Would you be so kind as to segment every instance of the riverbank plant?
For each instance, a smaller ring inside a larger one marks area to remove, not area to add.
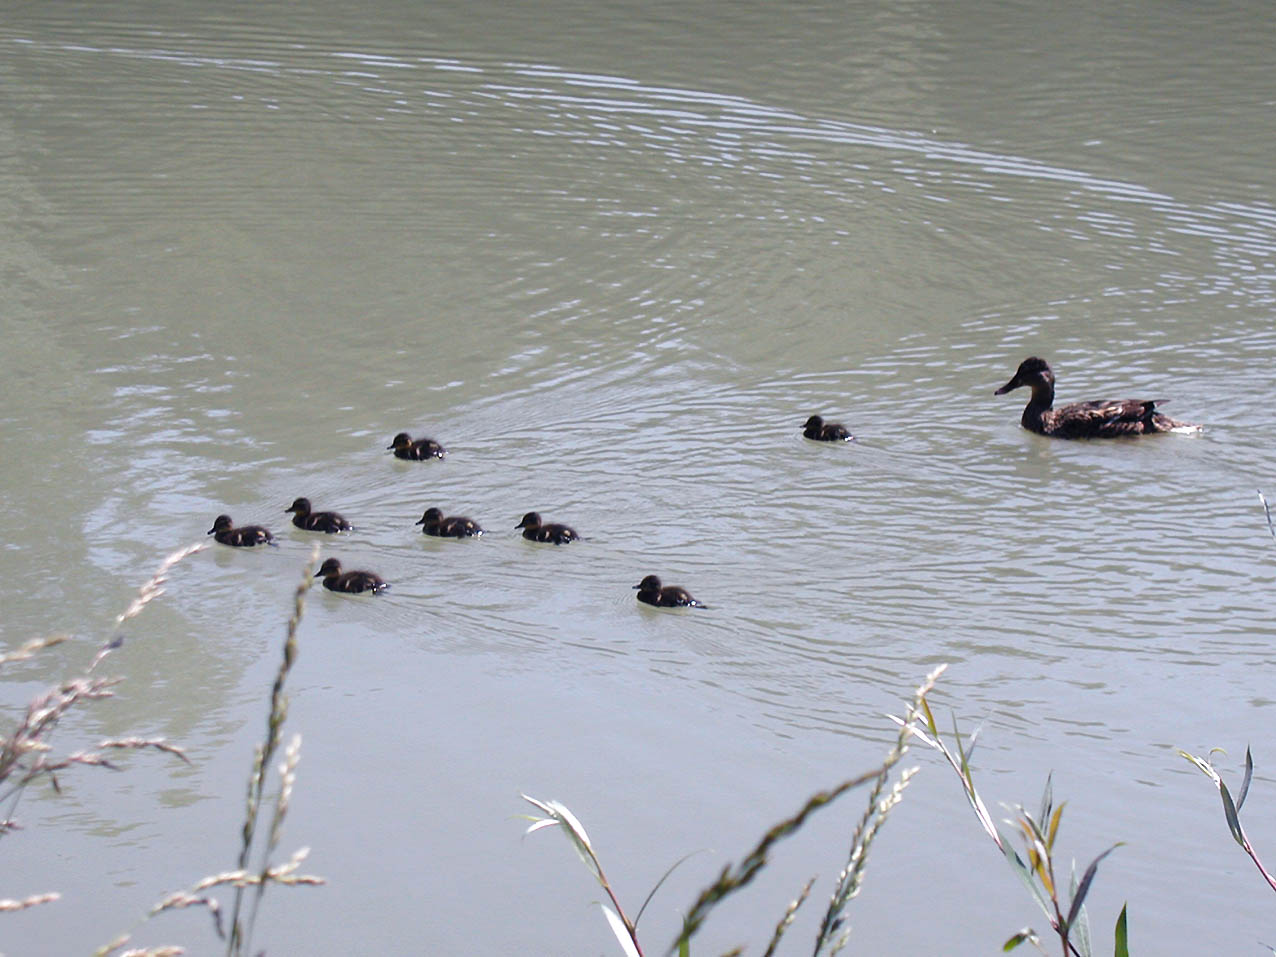
[[[1039,810],[1036,816],[1021,805],[1013,806],[1013,818],[1005,822],[1012,825],[1025,850],[1022,857],[997,827],[975,785],[970,761],[978,734],[964,740],[954,717],[951,747],[944,741],[928,703],[923,699],[921,706],[924,728],[913,727],[910,732],[921,741],[939,752],[958,775],[967,801],[983,828],[1045,915],[1062,948],[1063,957],[1092,957],[1092,948],[1088,917],[1084,904],[1100,863],[1121,844],[1114,844],[1091,861],[1078,881],[1075,868],[1069,868],[1068,889],[1065,895],[1060,885],[1055,850],[1065,804],[1054,805],[1051,776],[1047,778]],[[1114,929],[1114,952],[1117,957],[1128,957],[1126,909],[1123,905]],[[1038,934],[1032,928],[1023,928],[1004,942],[1003,951],[1009,951],[1028,941],[1045,953]]]
[[[813,956],[837,954],[845,946],[852,931],[845,912],[862,887],[870,847],[892,809],[897,805],[917,768],[905,768],[891,783],[891,773],[907,752],[911,730],[919,717],[925,698],[944,669],[942,665],[929,675],[915,693],[899,723],[899,732],[879,767],[845,780],[828,790],[813,794],[794,815],[772,826],[739,864],[727,864],[716,879],[699,893],[683,919],[681,931],[667,950],[688,957],[692,940],[716,905],[745,888],[768,863],[768,855],[775,844],[799,830],[814,812],[828,806],[850,790],[871,783],[866,809],[852,832],[846,863],[837,877],[814,943]],[[590,839],[577,817],[561,802],[522,796],[542,812],[542,816],[533,817],[526,834],[553,826],[559,827],[612,903],[599,905],[625,956],[644,957],[638,931],[638,919],[671,870],[653,887],[633,921],[628,918],[605,874]],[[815,879],[810,879],[780,917],[763,957],[772,955],[794,919],[797,911],[808,899]],[[729,953],[742,954],[742,947]]]
[[[269,884],[302,885],[323,883],[323,878],[297,873],[309,849],[302,848],[280,863],[272,863],[295,783],[301,740],[297,734],[282,749],[282,761],[271,779],[272,762],[281,751],[283,726],[288,712],[285,682],[297,655],[297,633],[319,553],[316,545],[294,594],[293,610],[287,626],[282,661],[272,684],[264,741],[256,747],[250,775],[237,868],[202,879],[189,890],[167,895],[137,921],[137,925],[94,952],[100,957],[123,952],[135,957],[168,957],[186,952],[183,947],[168,945],[124,950],[139,925],[164,911],[201,906],[211,913],[216,933],[227,942],[227,955],[249,954],[252,933],[263,893]],[[59,752],[53,740],[54,732],[70,711],[113,696],[122,679],[98,675],[101,664],[126,644],[124,626],[163,593],[173,566],[206,547],[202,542],[169,554],[116,620],[112,629],[83,672],[32,698],[11,732],[0,738],[0,838],[17,829],[13,811],[26,788],[45,779],[58,791],[60,774],[80,765],[119,770],[108,755],[117,750],[155,749],[190,763],[185,751],[162,738],[123,737],[103,740],[91,747]],[[61,635],[32,640],[0,656],[0,668],[30,659],[68,640]],[[0,913],[54,903],[62,897],[56,890],[0,899]],[[235,889],[228,931],[222,926],[222,906],[206,892],[220,885]],[[269,828],[261,828],[263,809],[269,813]]]

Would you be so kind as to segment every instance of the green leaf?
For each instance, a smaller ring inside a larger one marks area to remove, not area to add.
[[[1053,912],[1046,897],[1041,889],[1033,878],[1033,873],[1007,841],[1002,844],[1003,853],[1012,869],[1032,895],[1048,920],[1053,920]]]
[[[1050,817],[1053,804],[1052,787],[1052,778],[1053,772],[1051,771],[1048,775],[1046,783],[1044,788],[1039,819],[1041,826],[1045,826],[1046,822]]]
[[[1002,948],[1002,952],[1008,952],[1016,948],[1027,940],[1037,945],[1038,941],[1037,934],[1030,928],[1024,928],[1006,941]]]
[[[1236,803],[1236,809],[1238,813],[1244,803],[1252,779],[1253,767],[1252,753],[1247,745],[1246,760],[1246,768],[1241,788]]]
[[[1117,920],[1114,934],[1115,940],[1115,946],[1114,957],[1129,957],[1127,933],[1127,905],[1123,903],[1123,907]]]
[[[1215,780],[1220,793],[1228,826],[1234,839],[1240,846],[1245,847],[1246,840],[1240,824],[1237,809],[1225,784],[1220,777]]]

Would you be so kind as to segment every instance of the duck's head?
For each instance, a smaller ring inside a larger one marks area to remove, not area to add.
[[[291,512],[304,516],[310,514],[311,510],[311,504],[307,497],[297,497],[290,507],[284,511]]]
[[[1023,386],[1029,386],[1035,390],[1042,386],[1047,386],[1053,389],[1055,380],[1051,368],[1045,359],[1033,356],[1022,361],[1011,380],[995,391],[994,395],[1001,395]]]
[[[232,528],[233,524],[231,516],[223,514],[216,517],[213,526],[206,534],[213,534],[220,531]]]
[[[539,528],[542,523],[541,518],[537,512],[532,511],[525,514],[519,524],[515,526],[516,529],[525,528]]]
[[[422,525],[429,523],[436,523],[442,520],[443,516],[442,510],[436,507],[431,507],[425,511],[421,519],[413,524]]]
[[[316,573],[316,577],[325,577],[340,574],[341,570],[341,565],[339,560],[333,556],[324,561]]]
[[[409,446],[413,443],[409,434],[405,432],[400,432],[392,438],[392,443],[386,450],[395,450]]]
[[[823,418],[819,415],[811,415],[803,426],[804,430],[818,430],[822,428],[824,424]]]
[[[661,590],[661,582],[658,576],[654,575],[648,575],[643,578],[639,584],[632,587],[635,589],[644,591]]]

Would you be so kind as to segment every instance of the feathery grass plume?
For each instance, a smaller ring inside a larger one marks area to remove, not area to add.
[[[797,911],[807,899],[816,879],[812,877],[807,882],[798,895],[787,907],[784,915],[777,924],[775,930],[763,957],[772,957],[783,935],[791,925],[795,917]]]
[[[772,826],[738,866],[729,865],[723,869],[718,879],[702,891],[684,919],[682,931],[669,948],[670,953],[684,948],[702,925],[711,910],[724,899],[747,885],[768,862],[767,854],[775,843],[797,831],[811,813],[831,803],[848,791],[877,778],[883,772],[880,767],[842,782],[830,790],[816,793],[809,798],[795,815]]]
[[[0,740],[0,803],[11,800],[16,803],[17,797],[26,786],[42,775],[49,777],[54,787],[58,788],[56,772],[72,764],[96,764],[110,766],[100,755],[91,757],[86,752],[63,759],[49,757],[53,747],[48,741],[60,720],[69,710],[82,701],[112,697],[112,688],[120,679],[74,678],[32,699],[21,722],[9,735]]]
[[[1265,867],[1250,843],[1239,819],[1239,813],[1247,796],[1253,773],[1252,751],[1247,747],[1245,763],[1245,771],[1237,798],[1233,800],[1232,796],[1221,776],[1209,760],[1198,757],[1182,750],[1177,751],[1180,755],[1193,764],[1211,779],[1219,791],[1228,828],[1234,840],[1238,843],[1253,862],[1272,889],[1276,891],[1276,879]],[[1210,754],[1223,753],[1221,749],[1211,749]]]
[[[907,751],[910,734],[921,713],[925,698],[947,666],[940,665],[927,675],[915,692],[903,719],[893,718],[899,726],[897,737],[876,778],[868,800],[868,805],[853,834],[847,863],[841,872],[819,929],[813,953],[817,956],[826,951],[834,955],[845,946],[850,934],[849,926],[843,930],[845,909],[861,888],[870,845],[893,807],[902,799],[902,793],[918,768],[903,769],[899,778],[883,798],[883,793],[891,771]]]
[[[32,639],[14,650],[0,654],[0,666],[14,662],[26,660],[35,656],[39,652],[67,641],[68,635],[54,635],[42,638]]]
[[[119,632],[124,623],[135,617],[152,601],[164,593],[169,573],[173,567],[186,558],[209,547],[206,542],[195,542],[168,555],[161,563],[153,574],[140,588],[137,595],[127,608],[116,617],[112,633],[100,648],[87,669],[87,673],[92,673],[103,659],[123,644],[124,636]]]
[[[278,748],[287,707],[284,685],[297,656],[297,634],[319,554],[319,545],[314,545],[295,593],[293,611],[287,626],[282,662],[273,682],[265,741],[256,746],[248,790],[247,818],[241,828],[242,844],[237,869],[204,877],[188,890],[171,893],[158,902],[143,919],[148,919],[169,910],[203,906],[209,911],[218,937],[227,941],[227,954],[239,955],[247,952],[261,897],[267,884],[317,886],[327,882],[321,877],[296,873],[310,849],[301,847],[284,864],[270,865],[270,856],[277,847],[282,825],[291,801],[300,755],[300,735],[294,736],[285,749],[283,762],[279,765],[280,785],[274,802],[269,836],[261,867],[249,866],[259,816],[266,790],[268,770]],[[222,908],[217,899],[203,892],[218,886],[234,887],[234,903],[228,935],[222,924]],[[129,931],[94,953],[96,957],[105,957],[124,945],[132,937]],[[244,892],[250,888],[256,890],[249,919],[241,921]],[[155,742],[138,740],[144,746],[157,746]]]
[[[923,697],[919,705],[928,731],[913,726],[910,733],[929,746],[940,752],[958,775],[968,802],[986,833],[992,838],[1012,869],[1032,895],[1060,940],[1064,956],[1090,957],[1091,951],[1087,916],[1083,905],[1100,863],[1122,843],[1114,844],[1091,861],[1079,882],[1072,872],[1070,899],[1066,904],[1061,900],[1055,872],[1053,850],[1065,805],[1053,806],[1051,778],[1047,779],[1040,811],[1036,819],[1020,805],[1015,808],[1016,818],[1005,822],[1014,826],[1025,846],[1027,863],[996,826],[975,786],[970,763],[978,733],[964,743],[954,715],[952,736],[956,751],[955,755],[941,736],[929,705]],[[1027,941],[1036,943],[1037,937],[1032,928],[1025,928],[1006,941],[1003,950],[1008,951]],[[1116,924],[1117,956],[1125,957],[1126,910],[1124,906]]]
[[[523,794],[524,799],[542,811],[545,816],[539,818],[528,815],[523,816],[532,822],[524,833],[529,834],[546,827],[560,826],[579,857],[611,900],[614,909],[601,905],[604,914],[626,957],[643,957],[636,933],[636,923],[627,917],[603,871],[602,867],[586,831],[581,823],[565,805],[555,800],[542,801]]]
[[[268,770],[279,745],[283,725],[287,716],[288,700],[284,692],[285,681],[297,657],[297,634],[320,553],[320,545],[314,544],[294,596],[293,612],[288,622],[282,660],[272,686],[266,732],[263,742],[256,747],[248,787],[245,817],[241,829],[242,844],[238,861],[239,871],[246,872],[256,833],[259,813],[264,799]],[[251,917],[246,924],[241,920],[245,884],[236,884],[227,954],[238,954],[247,950],[259,902],[254,901]],[[264,852],[263,863],[256,882],[258,901],[268,880],[273,880],[268,856],[274,848],[291,789],[291,776],[284,783],[275,806],[275,817],[270,845]],[[291,767],[295,772],[295,754]]]
[[[61,896],[58,892],[50,892],[41,894],[32,895],[20,900],[10,899],[0,899],[0,912],[10,912],[22,910],[59,900]]]

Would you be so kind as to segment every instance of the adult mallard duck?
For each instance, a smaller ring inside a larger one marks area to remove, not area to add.
[[[1002,395],[1022,386],[1029,386],[1032,394],[1020,420],[1024,428],[1042,435],[1069,439],[1118,437],[1165,432],[1202,432],[1202,426],[1175,420],[1156,410],[1157,400],[1103,400],[1073,403],[1054,409],[1055,379],[1049,363],[1040,357],[1030,357],[1023,361],[1010,381],[995,391],[994,395]]]

